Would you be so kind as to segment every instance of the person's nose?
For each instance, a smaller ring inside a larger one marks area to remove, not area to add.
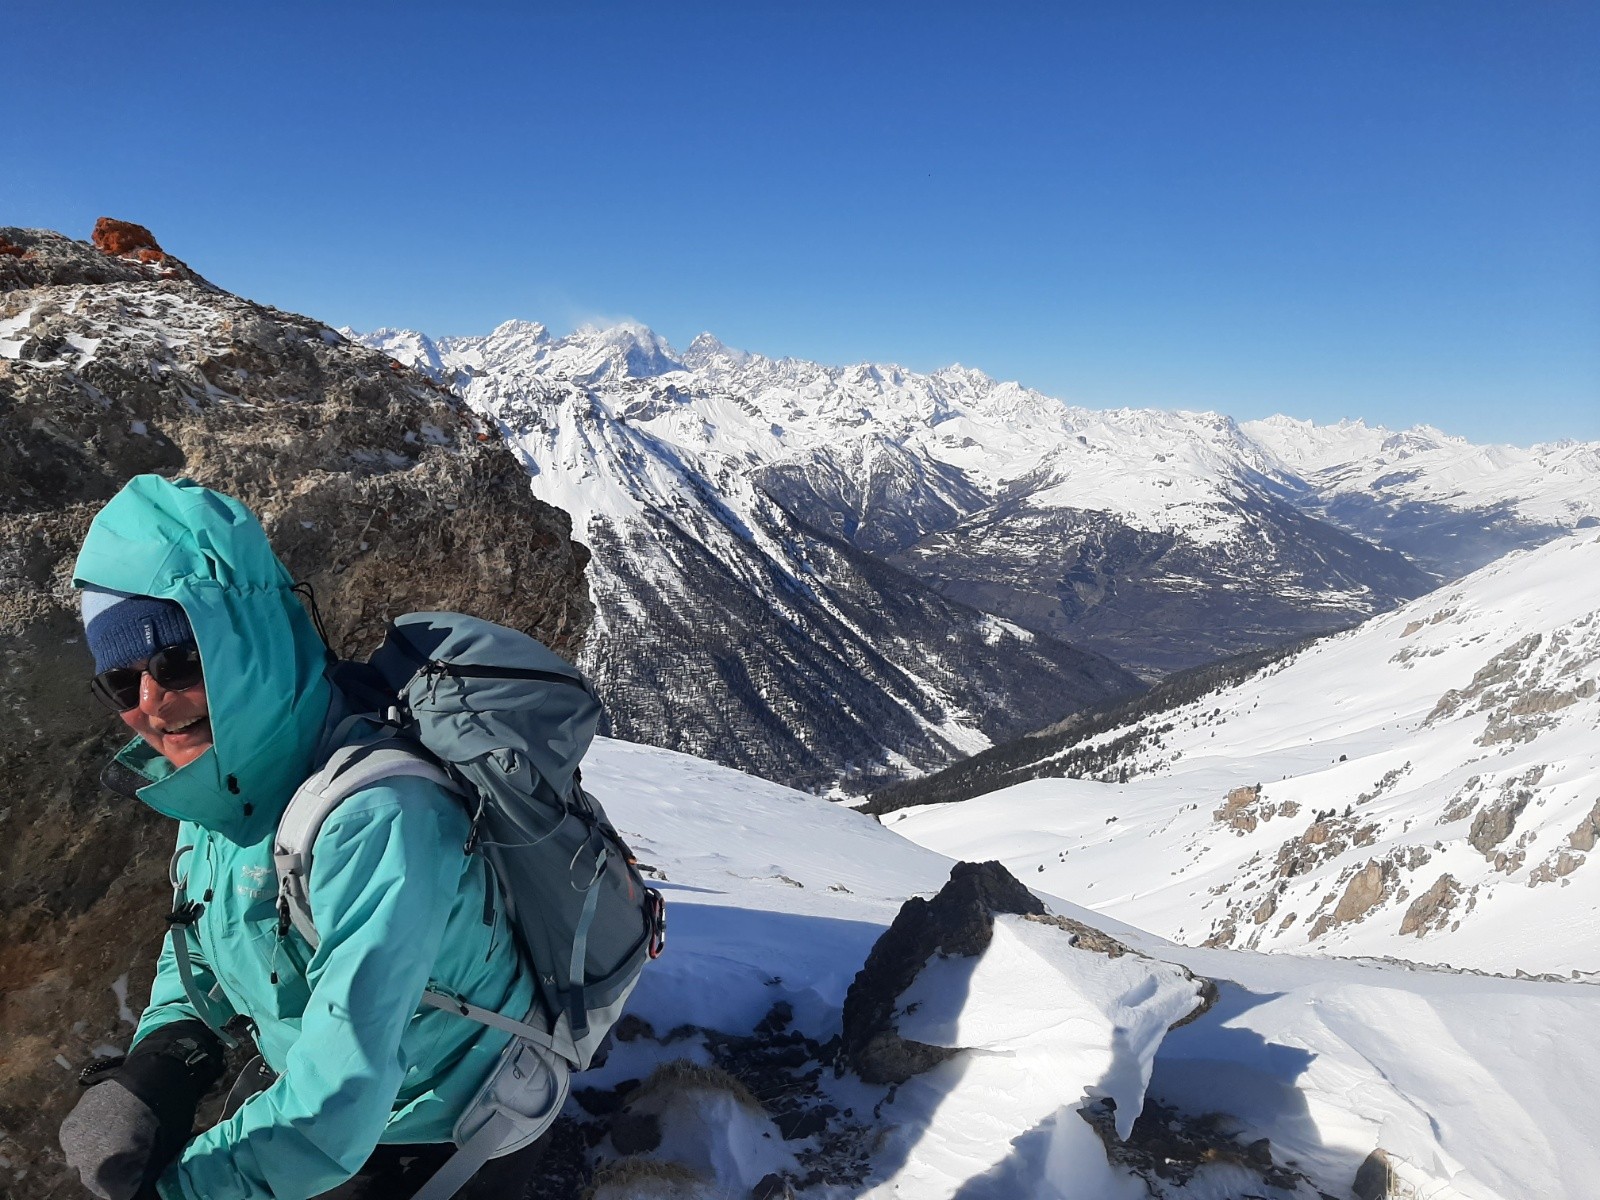
[[[159,715],[173,693],[165,688],[147,670],[141,675],[139,709],[150,717]]]

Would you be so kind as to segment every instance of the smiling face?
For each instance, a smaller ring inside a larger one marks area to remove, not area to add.
[[[140,684],[139,706],[121,712],[121,719],[156,751],[177,767],[182,767],[200,757],[212,744],[213,739],[205,686],[203,681],[181,690],[167,690],[148,673],[143,673]]]

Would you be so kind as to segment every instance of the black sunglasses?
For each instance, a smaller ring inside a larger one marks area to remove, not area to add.
[[[163,688],[170,691],[181,691],[202,682],[202,670],[199,652],[194,644],[159,649],[142,668],[131,667],[115,668],[96,674],[91,681],[91,690],[96,699],[112,711],[119,714],[139,706],[143,674],[147,673]]]

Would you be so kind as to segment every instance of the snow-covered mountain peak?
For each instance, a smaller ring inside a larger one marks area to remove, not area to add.
[[[548,329],[543,323],[521,319],[513,319],[501,323],[489,335],[488,340],[493,343],[508,350],[514,347],[532,347],[550,344],[551,339]],[[461,342],[466,339],[454,339]]]
[[[1326,426],[1279,416],[1242,424],[1242,433],[1275,458],[1282,471],[1299,476],[1319,493],[1328,512],[1377,534],[1402,514],[1434,522],[1468,510],[1501,510],[1522,524],[1567,528],[1600,514],[1600,443],[1565,441],[1532,446],[1478,445],[1425,424],[1398,432],[1356,420]]]
[[[682,365],[690,371],[733,370],[744,368],[759,357],[745,351],[729,347],[709,332],[702,332],[692,340],[681,356]]]
[[[1434,427],[1426,425],[1418,425],[1409,429],[1389,434],[1380,445],[1381,451],[1401,459],[1449,447],[1465,447],[1471,445],[1464,438],[1448,435]]]
[[[1401,435],[1357,421],[1326,428],[1282,418],[1244,427],[1219,412],[1085,408],[962,365],[924,372],[893,364],[830,365],[739,351],[704,333],[681,353],[647,326],[628,323],[552,337],[540,326],[503,327],[490,337],[440,340],[443,369],[423,364],[501,426],[537,476],[540,496],[572,512],[578,537],[594,544],[598,524],[684,522],[690,509],[734,530],[772,530],[774,562],[789,554],[777,525],[793,519],[908,571],[944,594],[1049,637],[1076,639],[1150,674],[1356,620],[1429,588],[1431,576],[1455,577],[1600,511],[1600,458],[1593,447],[1500,456],[1421,428]],[[394,351],[415,362],[417,349],[390,335]],[[783,571],[804,582],[809,568],[790,562]]]
[[[433,339],[418,331],[385,327],[364,334],[347,327],[341,327],[336,331],[347,340],[379,348],[396,360],[416,368],[437,379],[447,374],[440,347]]]
[[[574,353],[581,359],[586,357],[588,369],[576,371],[577,377],[593,382],[608,378],[649,379],[685,369],[676,352],[665,339],[645,325],[635,322],[624,322],[610,327],[584,326],[561,342],[563,350]]]

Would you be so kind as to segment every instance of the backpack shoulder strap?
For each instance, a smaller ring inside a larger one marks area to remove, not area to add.
[[[274,841],[273,854],[279,885],[280,931],[292,925],[315,951],[320,940],[311,914],[308,889],[315,840],[328,815],[348,797],[390,778],[408,776],[426,779],[456,793],[460,790],[440,766],[413,743],[396,736],[385,736],[337,749],[325,765],[297,788],[282,814]]]

